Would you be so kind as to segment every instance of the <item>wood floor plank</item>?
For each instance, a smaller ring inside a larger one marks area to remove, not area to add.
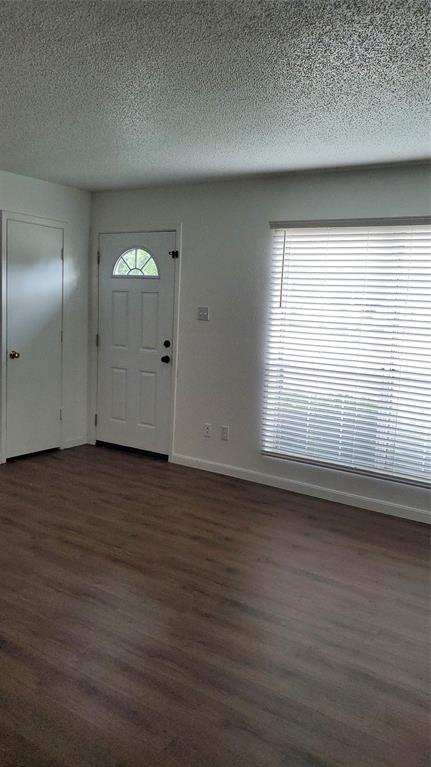
[[[429,763],[428,567],[430,530],[423,525],[154,460],[135,453],[89,446],[12,461],[0,468],[0,767],[311,767],[426,767]]]

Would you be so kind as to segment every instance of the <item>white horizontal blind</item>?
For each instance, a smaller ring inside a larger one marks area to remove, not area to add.
[[[269,336],[266,357],[263,423],[263,452],[282,457],[289,457],[426,483],[430,481],[431,469],[431,225],[381,226],[274,229],[272,253],[273,264]]]

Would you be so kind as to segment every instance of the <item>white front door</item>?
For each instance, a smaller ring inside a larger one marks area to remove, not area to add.
[[[99,340],[98,359],[97,440],[163,454],[169,454],[170,430],[174,287],[176,262],[169,253],[175,249],[176,234],[172,231],[111,234],[101,234],[99,249]]]
[[[34,223],[5,216],[6,244],[6,458],[59,447],[61,442],[61,423],[62,345],[61,341],[62,325],[62,267],[63,229],[43,223]]]

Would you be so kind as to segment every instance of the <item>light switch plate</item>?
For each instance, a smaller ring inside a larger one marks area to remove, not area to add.
[[[209,321],[209,308],[207,307],[198,307],[198,320],[203,321]]]

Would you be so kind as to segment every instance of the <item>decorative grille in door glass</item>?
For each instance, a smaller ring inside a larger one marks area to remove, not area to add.
[[[155,278],[159,277],[158,269],[154,258],[145,250],[137,247],[126,250],[122,253],[117,260],[114,266],[113,273],[113,277],[136,277]]]

